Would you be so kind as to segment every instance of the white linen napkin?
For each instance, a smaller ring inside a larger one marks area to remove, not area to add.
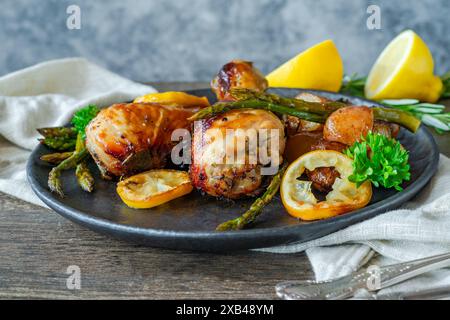
[[[156,91],[154,88],[131,81],[80,58],[69,58],[46,62],[0,77],[0,191],[39,205],[44,205],[33,193],[26,180],[25,164],[30,152],[37,144],[38,135],[35,128],[63,125],[68,122],[75,110],[90,104],[95,104],[101,107],[110,105],[117,102],[123,102],[132,100],[138,96]],[[3,140],[2,136],[9,141]]]
[[[378,216],[374,218],[351,226],[347,228],[319,239],[304,243],[296,243],[284,246],[262,249],[261,251],[277,253],[292,253],[305,251],[310,261],[317,280],[328,280],[346,275],[363,267],[368,267],[374,265],[380,266],[427,257],[433,255],[450,252],[450,159],[441,154],[438,171],[430,183],[419,195],[399,209]],[[424,275],[384,290],[379,293],[414,291],[441,286],[450,285],[450,270],[444,269]]]
[[[130,81],[79,58],[74,58],[46,62],[5,76],[0,78],[0,191],[39,205],[45,206],[34,194],[26,181],[25,164],[32,148],[37,144],[36,128],[41,127],[62,125],[68,121],[76,109],[92,103],[101,106],[106,106],[116,102],[132,100],[137,96],[156,91],[153,88]],[[325,280],[345,275],[361,267],[375,264],[380,266],[400,261],[405,261],[450,251],[450,159],[441,155],[439,170],[431,182],[420,195],[400,209],[389,212],[322,238],[305,243],[262,249],[260,251],[280,253],[292,253],[306,251],[309,258],[317,280]],[[450,284],[450,270],[439,270],[383,291],[404,291]]]

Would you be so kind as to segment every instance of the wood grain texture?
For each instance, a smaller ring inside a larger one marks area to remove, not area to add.
[[[278,282],[295,279],[299,280],[312,279],[313,274],[305,254],[280,255],[247,251],[227,254],[212,254],[172,251],[139,246],[116,240],[93,232],[70,222],[51,211],[8,196],[0,193],[0,299],[12,298],[57,299],[143,299],[275,299],[274,287]],[[81,270],[81,290],[70,290],[66,288],[67,268],[71,265],[78,265]],[[207,87],[206,83],[159,83],[154,85],[160,90],[181,90]],[[442,152],[450,156],[450,135],[436,137]]]
[[[251,252],[244,252],[228,254],[211,254],[173,251],[149,248],[122,242],[93,232],[72,223],[53,212],[4,195],[0,195],[0,298],[7,298],[214,298],[228,299],[233,298],[274,298],[274,285],[281,281],[291,279],[304,279],[312,277],[306,257],[302,254],[281,255]],[[66,270],[69,265],[78,265],[81,270],[81,290],[67,290],[66,285]]]

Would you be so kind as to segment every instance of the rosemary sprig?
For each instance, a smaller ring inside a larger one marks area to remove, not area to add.
[[[364,90],[365,85],[367,78],[368,77],[359,77],[357,73],[352,74],[351,76],[345,75],[343,80],[343,84],[340,91],[342,93],[354,96],[362,97],[364,98],[365,97]]]
[[[421,103],[415,99],[403,99],[399,100],[387,100],[379,101],[383,104],[393,108],[408,112],[420,120],[426,125],[435,129],[436,132],[440,134],[450,131],[450,112],[445,112],[445,106],[440,104]],[[344,77],[343,85],[340,91],[342,93],[361,97],[365,97],[364,92],[364,88],[367,78],[365,77],[360,77],[356,74]],[[450,98],[450,71],[441,77],[443,83],[443,91],[441,95],[441,99]]]
[[[450,71],[441,77],[441,78],[443,82],[443,87],[444,85],[442,96],[441,94],[441,98],[450,98]]]
[[[417,118],[421,120],[424,124],[435,129],[436,132],[440,134],[450,131],[450,112],[444,112],[446,106],[438,104],[421,103],[417,100],[411,99],[405,99],[401,100],[385,100],[381,101],[382,104],[411,113],[413,115]]]

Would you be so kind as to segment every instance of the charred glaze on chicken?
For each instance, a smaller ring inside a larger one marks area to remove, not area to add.
[[[104,177],[109,178],[116,176],[127,176],[153,168],[161,168],[165,166],[167,158],[174,144],[171,140],[172,132],[176,129],[190,129],[191,123],[187,119],[199,109],[195,107],[186,107],[175,105],[161,105],[153,103],[132,103],[130,104],[117,104],[102,110],[86,129],[86,146],[97,164]]]

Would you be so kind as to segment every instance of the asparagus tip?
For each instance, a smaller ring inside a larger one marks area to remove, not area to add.
[[[60,178],[59,170],[56,168],[54,168],[50,171],[48,181],[48,185],[50,189],[50,191],[56,193],[62,198],[65,196],[63,191],[61,183]]]

